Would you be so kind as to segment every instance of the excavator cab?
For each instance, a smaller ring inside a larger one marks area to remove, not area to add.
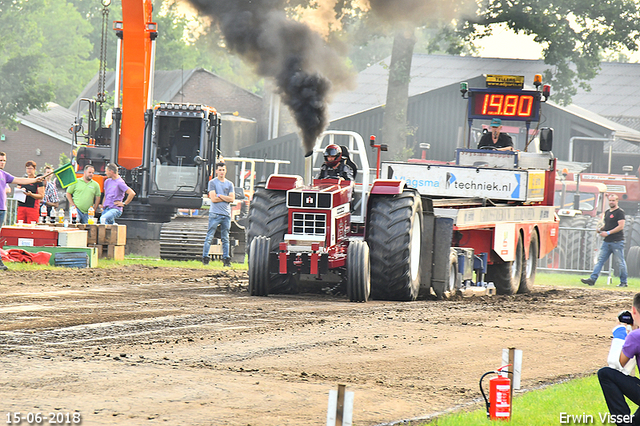
[[[202,204],[202,194],[206,193],[208,178],[212,172],[219,144],[219,133],[220,120],[214,109],[203,105],[162,103],[155,107],[150,142],[145,144],[149,152],[148,199],[150,204],[188,208],[200,208]]]

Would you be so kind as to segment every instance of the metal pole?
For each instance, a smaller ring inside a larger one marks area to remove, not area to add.
[[[117,156],[119,144],[121,119],[122,119],[122,112],[120,107],[121,85],[122,61],[123,33],[121,29],[116,31],[117,38],[116,59],[114,90],[114,105],[112,115],[113,120],[112,124],[111,133],[110,162],[117,163]]]
[[[510,364],[509,371],[511,377],[510,386],[510,407],[509,405],[510,413],[510,418],[513,414],[513,396],[514,382],[515,360],[515,353],[516,347],[509,347],[509,355],[508,364]]]

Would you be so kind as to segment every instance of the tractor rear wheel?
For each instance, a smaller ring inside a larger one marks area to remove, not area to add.
[[[277,251],[280,242],[284,241],[284,235],[288,229],[288,210],[286,204],[286,191],[267,190],[262,187],[257,189],[250,204],[250,207],[246,229],[247,234],[246,243],[250,253],[250,246],[253,239],[259,236],[263,236],[270,239],[270,251]]]
[[[640,246],[640,216],[635,216],[631,222],[630,226],[625,225],[624,234],[625,232],[625,238],[629,240],[629,248],[636,246]]]
[[[539,247],[537,231],[533,230],[531,237],[529,249],[529,256],[525,261],[519,286],[518,293],[527,293],[531,291],[534,285],[538,261]]]
[[[640,277],[640,246],[634,246],[630,248],[628,255],[627,253],[626,262],[628,276],[633,277]]]
[[[349,243],[346,263],[347,283],[347,295],[350,301],[355,302],[367,302],[369,298],[371,285],[370,276],[369,247],[365,241],[352,241]]]
[[[405,189],[403,193],[391,196],[376,195],[371,198],[369,216],[367,222],[367,235],[366,240],[369,246],[371,263],[371,296],[376,299],[408,301],[417,299],[419,290],[421,271],[422,215],[422,205],[420,196],[413,190]]]
[[[288,229],[288,209],[286,205],[286,191],[267,190],[263,187],[258,187],[250,204],[249,214],[247,219],[246,234],[246,246],[248,249],[247,253],[250,258],[251,254],[251,246],[254,239],[260,236],[266,237],[269,242],[268,252],[276,252],[279,247],[279,243],[284,241],[284,236]],[[270,293],[285,293],[292,294],[298,292],[298,286],[296,280],[291,280],[289,275],[271,274],[268,288]]]
[[[249,293],[253,296],[267,296],[269,293],[269,286],[271,278],[269,268],[269,256],[270,252],[269,247],[270,243],[269,238],[260,236],[253,239],[250,249],[250,253],[248,262],[249,276]]]
[[[487,271],[487,282],[493,282],[496,288],[497,294],[510,295],[515,294],[519,288],[522,274],[523,262],[523,242],[518,234],[515,257],[514,261],[500,263],[489,265]]]

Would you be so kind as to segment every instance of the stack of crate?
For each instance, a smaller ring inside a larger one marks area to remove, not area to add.
[[[77,227],[88,231],[87,238],[87,243],[89,247],[97,247],[99,258],[103,259],[124,260],[126,240],[126,225],[108,225],[98,224],[86,225],[78,224]]]

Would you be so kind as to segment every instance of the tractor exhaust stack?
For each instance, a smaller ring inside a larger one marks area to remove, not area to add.
[[[305,156],[305,162],[304,181],[306,185],[311,185],[312,183],[312,167],[313,151],[309,151]]]

